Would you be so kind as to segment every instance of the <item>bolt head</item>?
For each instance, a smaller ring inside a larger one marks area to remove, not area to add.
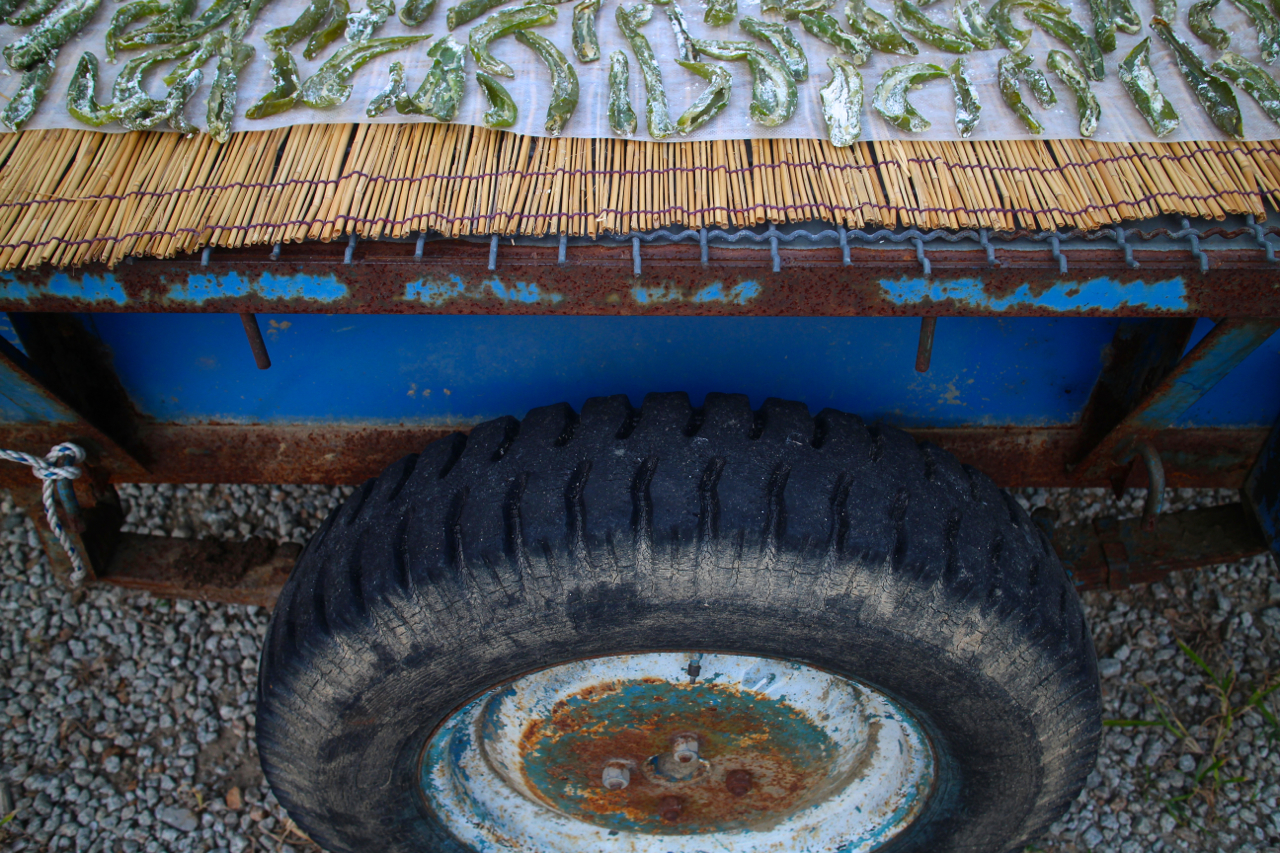
[[[733,796],[740,797],[746,795],[751,789],[753,783],[753,779],[750,772],[742,769],[735,769],[726,774],[725,782],[726,788]]]
[[[658,806],[659,813],[662,819],[667,822],[674,822],[678,820],[681,814],[683,807],[683,801],[679,798],[672,796],[668,796],[659,801]]]
[[[609,790],[622,790],[629,786],[630,778],[630,768],[624,763],[611,763],[604,768],[601,775],[601,780],[604,787]]]

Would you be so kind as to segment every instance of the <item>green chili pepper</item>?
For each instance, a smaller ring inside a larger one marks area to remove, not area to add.
[[[711,26],[723,26],[732,22],[737,13],[737,0],[708,0],[704,17],[704,22]]]
[[[924,42],[947,52],[964,54],[973,51],[973,44],[958,33],[935,22],[926,16],[922,10],[909,0],[895,0],[895,19],[899,26],[909,34]]]
[[[182,60],[167,74],[162,79],[167,86],[173,86],[188,76],[193,69],[201,67],[213,56],[220,53],[227,39],[225,34],[219,31],[215,31],[201,39],[195,51]]]
[[[0,0],[0,18],[7,17],[19,9],[26,0]]]
[[[579,61],[585,63],[596,61],[600,58],[600,52],[595,23],[597,15],[601,7],[601,0],[583,0],[574,6],[572,25],[572,46]]]
[[[447,10],[446,20],[447,28],[451,31],[457,27],[469,22],[503,4],[506,0],[465,0],[461,3]]]
[[[293,56],[287,49],[277,48],[271,63],[271,75],[273,86],[261,99],[246,111],[246,117],[250,119],[260,119],[286,111],[295,104],[299,90],[299,75],[296,61]]]
[[[1113,52],[1116,48],[1116,28],[1110,0],[1088,0],[1088,4],[1094,24],[1094,37],[1099,46],[1104,53]]]
[[[390,0],[368,0],[368,5],[366,9],[359,12],[348,14],[346,33],[348,40],[353,43],[368,41],[372,36],[395,12],[395,4]]]
[[[227,39],[219,52],[219,60],[208,100],[206,122],[209,135],[220,144],[228,141],[235,116],[239,73],[253,58],[255,50],[251,45]]]
[[[646,37],[639,32],[639,27],[650,20],[652,13],[652,6],[641,2],[629,10],[621,5],[617,7],[615,15],[619,28],[631,46],[637,60],[646,91],[646,116],[648,132],[653,138],[660,139],[668,137],[676,131],[669,114],[669,108],[660,70],[650,44]]]
[[[183,58],[197,50],[198,43],[193,42],[151,51],[128,60],[122,68],[113,85],[113,99],[117,112],[122,113],[132,105],[150,99],[141,85],[142,75],[154,65]]]
[[[707,63],[678,61],[681,66],[708,81],[709,85],[694,102],[676,121],[677,132],[682,135],[687,135],[701,127],[724,110],[728,103],[732,80],[730,72],[720,66]]]
[[[1054,49],[1049,52],[1046,65],[1075,93],[1077,101],[1077,110],[1080,119],[1079,128],[1081,135],[1087,138],[1092,136],[1096,131],[1100,114],[1099,102],[1091,90],[1088,78],[1078,64],[1062,51]]]
[[[768,127],[778,126],[790,118],[798,105],[798,91],[792,74],[778,58],[762,50],[752,43],[703,40],[695,40],[695,44],[701,52],[713,58],[728,61],[747,61],[753,76],[753,98],[749,111],[751,118],[758,123]]]
[[[997,41],[984,12],[981,0],[956,0],[954,10],[957,32],[980,50],[989,50],[995,47]]]
[[[631,105],[629,93],[629,63],[625,53],[616,49],[610,56],[609,90],[610,94],[608,111],[610,127],[616,135],[630,136],[634,134],[637,126],[637,119]]]
[[[1071,11],[1054,0],[997,0],[988,13],[988,20],[997,38],[1010,50],[1016,52],[1025,49],[1032,35],[1032,31],[1018,29],[1013,22],[1013,13],[1019,9],[1036,11],[1041,13],[1059,16],[1066,19]]]
[[[579,102],[579,82],[575,71],[566,56],[549,40],[540,34],[528,31],[515,32],[516,40],[534,50],[547,66],[552,75],[551,96],[544,128],[551,137],[558,137],[572,116]]]
[[[1267,70],[1253,63],[1244,57],[1231,51],[1225,51],[1211,68],[1229,79],[1244,89],[1275,122],[1280,123],[1280,86]]]
[[[27,69],[21,76],[18,90],[0,115],[0,122],[13,130],[18,130],[33,116],[49,89],[56,66],[57,48],[49,52],[43,59]]]
[[[498,38],[526,29],[555,23],[557,19],[556,10],[550,6],[539,4],[529,4],[494,14],[483,23],[471,29],[469,36],[469,48],[481,70],[494,75],[509,77],[514,77],[514,72],[509,65],[493,57],[489,50],[489,44]]]
[[[1000,92],[1005,102],[1032,133],[1039,134],[1043,132],[1043,127],[1022,100],[1020,92],[1020,81],[1025,71],[1031,64],[1032,58],[1023,54],[1011,53],[1001,58],[998,63],[998,80]]]
[[[781,11],[785,20],[790,21],[797,20],[801,14],[813,14],[825,12],[834,5],[835,0],[783,0]]]
[[[1057,104],[1057,97],[1046,75],[1035,67],[1029,67],[1024,70],[1024,77],[1033,96],[1039,105],[1043,108],[1048,108]]]
[[[1258,0],[1232,0],[1233,4],[1250,18],[1258,34],[1258,45],[1262,59],[1269,64],[1280,58],[1280,20]]]
[[[1177,112],[1160,91],[1158,80],[1150,65],[1150,36],[1138,43],[1118,68],[1119,78],[1140,112],[1158,137],[1163,137],[1177,128],[1179,121]]]
[[[403,63],[397,60],[392,62],[390,66],[388,83],[375,95],[365,109],[368,118],[375,118],[379,116],[394,104],[405,102],[408,98],[405,80],[405,71]]]
[[[886,120],[905,131],[918,133],[928,129],[932,124],[911,105],[907,98],[908,91],[919,87],[928,81],[948,77],[948,72],[940,66],[922,63],[910,63],[889,68],[884,73],[873,95],[873,106]]]
[[[1116,29],[1131,35],[1139,33],[1142,28],[1142,21],[1132,4],[1130,0],[1111,0],[1112,14],[1113,23]]]
[[[6,21],[9,25],[26,27],[35,24],[56,7],[60,0],[29,0],[17,13],[8,17]]]
[[[1212,19],[1212,12],[1222,0],[1199,0],[1190,7],[1188,15],[1188,25],[1192,32],[1204,42],[1219,50],[1225,50],[1230,44],[1230,34],[1220,28]]]
[[[740,28],[749,34],[769,44],[782,60],[795,81],[802,82],[808,78],[808,62],[802,46],[792,31],[785,24],[775,23],[768,23],[752,17],[745,17],[740,20]]]
[[[853,32],[867,40],[874,49],[883,52],[911,56],[917,55],[919,51],[916,45],[905,38],[891,20],[867,6],[864,0],[847,0],[845,11],[847,23]]]
[[[104,106],[98,104],[96,96],[99,68],[98,60],[94,54],[86,52],[80,57],[68,88],[67,101],[68,112],[77,120],[92,127],[101,127],[117,119],[115,113],[110,105]]]
[[[1173,50],[1176,63],[1204,109],[1215,125],[1225,133],[1237,139],[1242,139],[1244,134],[1242,115],[1233,90],[1227,82],[1212,74],[1202,58],[1187,44],[1178,37],[1167,22],[1159,18],[1152,18],[1151,27]]]
[[[409,0],[399,11],[399,19],[405,26],[412,27],[419,26],[429,18],[436,4],[436,0]]]
[[[65,44],[85,26],[97,11],[101,0],[69,0],[44,18],[33,28],[21,37],[4,48],[3,53],[9,67],[18,70],[25,70],[44,61],[47,54]]]
[[[430,35],[375,38],[349,44],[340,49],[320,66],[318,70],[299,86],[298,99],[311,108],[324,108],[339,105],[349,99],[354,88],[345,82],[363,65],[376,57],[428,39]]]
[[[962,138],[966,138],[970,136],[980,118],[981,104],[965,58],[960,56],[949,68],[949,76],[953,85],[956,106],[955,125]]]
[[[158,15],[165,11],[166,5],[160,0],[135,0],[120,7],[113,15],[104,38],[104,49],[108,62],[114,63],[120,35],[131,24],[144,17]]]
[[[677,46],[679,61],[686,62],[696,62],[699,58],[687,26],[683,11],[676,0],[666,0],[663,4],[674,35]]]
[[[432,59],[432,65],[422,84],[412,97],[406,92],[395,100],[397,111],[402,114],[427,114],[442,122],[453,121],[465,92],[465,47],[451,35],[445,35],[435,42],[426,54]]]
[[[1105,76],[1105,64],[1102,52],[1096,41],[1076,22],[1068,18],[1032,10],[1027,13],[1029,19],[1038,26],[1047,34],[1069,46],[1090,78],[1100,82]]]
[[[349,5],[348,0],[332,0],[328,14],[328,23],[323,24],[321,28],[311,36],[303,53],[304,59],[313,60],[330,44],[344,34],[346,30],[349,11]]]
[[[312,0],[291,25],[269,30],[264,37],[264,41],[271,46],[288,47],[309,36],[318,28],[329,11],[330,5],[329,0]]]
[[[186,119],[184,113],[186,104],[196,92],[203,79],[203,70],[196,68],[188,76],[170,89],[164,101],[164,112],[162,117],[167,119],[170,126],[181,133],[190,134],[197,132],[198,128]],[[130,129],[145,129],[142,127],[130,127]]]
[[[122,34],[117,41],[117,47],[132,49],[151,45],[184,43],[199,38],[215,29],[243,8],[243,0],[218,0],[194,21],[184,24],[183,19],[192,6],[184,0],[176,0],[167,11],[148,26]]]
[[[836,19],[827,13],[803,14],[799,19],[804,29],[810,34],[842,51],[857,65],[863,64],[868,60],[871,50],[870,44],[860,36],[848,33],[841,29]]]
[[[513,125],[518,115],[517,107],[514,101],[503,85],[494,77],[478,69],[476,76],[490,106],[489,110],[484,113],[482,120],[486,126],[491,128],[508,127]]]
[[[853,144],[861,134],[861,115],[864,97],[862,76],[853,62],[840,56],[832,55],[827,60],[827,64],[833,75],[831,80],[820,91],[824,117],[828,130],[829,140],[834,147],[846,147]]]

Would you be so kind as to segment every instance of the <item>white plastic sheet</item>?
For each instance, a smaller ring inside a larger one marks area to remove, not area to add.
[[[261,40],[266,30],[291,23],[305,5],[304,0],[275,0],[267,5],[249,36],[258,53],[242,74],[234,130],[267,129],[296,124],[367,121],[365,106],[385,84],[391,61],[404,61],[411,93],[422,82],[430,63],[425,42],[371,61],[353,77],[354,94],[345,105],[323,111],[300,106],[259,122],[243,119],[244,111],[270,88],[269,50]],[[1117,65],[1144,36],[1152,37],[1151,61],[1164,91],[1180,113],[1180,128],[1160,141],[1217,140],[1227,139],[1209,120],[1180,74],[1166,45],[1147,26],[1139,35],[1118,34],[1118,50],[1106,55],[1107,79],[1092,85],[1102,107],[1096,141],[1158,141],[1118,81]],[[835,50],[811,36],[796,22],[790,25],[805,47],[811,76],[799,86],[799,105],[793,118],[777,128],[765,128],[750,120],[751,76],[745,63],[725,63],[733,75],[733,90],[727,110],[689,137],[671,137],[666,141],[760,138],[826,138],[819,91],[831,77],[825,61]],[[1004,48],[967,54],[984,109],[971,140],[1079,138],[1074,94],[1043,65],[1050,48],[1071,52],[1015,14],[1016,24],[1035,31],[1028,50],[1053,83],[1059,100],[1054,108],[1042,111],[1024,90],[1024,99],[1046,128],[1040,137],[1032,137],[1002,101],[996,82],[996,66]],[[648,139],[644,124],[645,94],[635,59],[614,21],[618,0],[606,0],[596,22],[603,58],[591,64],[573,63],[580,79],[580,103],[563,135],[579,137],[612,137],[607,118],[609,54],[623,48],[631,62],[631,98],[640,123],[635,139]],[[948,80],[935,80],[911,95],[912,102],[933,124],[924,134],[906,134],[886,122],[871,108],[871,95],[885,69],[911,60],[949,65],[956,57],[921,43],[918,58],[875,53],[861,69],[866,87],[863,139],[956,140],[953,92]],[[66,111],[64,94],[79,55],[88,50],[98,55],[103,69],[97,98],[107,102],[116,72],[134,52],[123,52],[114,66],[104,62],[103,36],[118,3],[106,0],[89,28],[62,49],[50,94],[26,128],[82,127]],[[543,137],[550,81],[548,70],[532,50],[509,37],[495,41],[491,52],[514,67],[515,80],[502,80],[520,108],[514,132]],[[706,86],[704,81],[676,64],[676,41],[662,6],[656,6],[651,21],[642,29],[658,57],[673,119],[681,114]],[[1261,64],[1255,33],[1246,16],[1229,3],[1220,4],[1213,16],[1232,37],[1231,49]],[[691,32],[699,38],[750,39],[735,22],[722,28],[705,25],[703,0],[680,1]],[[1237,90],[1247,139],[1280,139],[1280,129],[1243,91]],[[409,30],[393,16],[375,35],[379,37],[415,33],[446,34],[445,17],[450,0],[441,0],[423,26]],[[474,79],[475,63],[468,58],[468,89],[455,121],[480,126],[487,104]],[[557,24],[538,29],[571,58],[572,1],[557,6]],[[1176,31],[1210,63],[1219,53],[1198,41],[1185,24],[1189,0],[1181,0]],[[187,117],[204,128],[205,103],[216,63],[206,65],[204,86],[187,107]],[[941,0],[924,11],[941,24],[954,26],[952,0]],[[346,41],[340,40],[314,61],[301,59],[302,42],[293,48],[304,78]],[[1091,31],[1092,21],[1084,0],[1069,0],[1075,20]],[[0,91],[7,98],[17,92],[20,75],[5,69]],[[760,13],[759,0],[739,0],[739,14],[776,20]],[[391,109],[375,122],[432,121],[423,117],[402,116]],[[165,93],[159,69],[148,75],[148,84],[156,98]],[[9,43],[22,32],[14,28],[0,25],[0,42]],[[453,32],[461,42],[487,15]],[[1133,0],[1144,20],[1151,16],[1150,0]],[[893,8],[884,0],[872,0],[871,6],[890,16]],[[842,0],[831,11],[845,27]],[[353,0],[352,12],[364,8],[359,0]]]

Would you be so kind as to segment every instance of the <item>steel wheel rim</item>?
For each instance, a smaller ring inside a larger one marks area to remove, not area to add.
[[[428,806],[458,839],[481,853],[517,850],[539,853],[615,850],[630,853],[696,853],[710,849],[730,849],[744,853],[852,853],[874,850],[900,834],[919,816],[934,785],[936,762],[928,736],[913,715],[893,698],[872,687],[799,663],[746,655],[668,652],[599,657],[558,665],[495,687],[450,716],[435,732],[423,751],[418,778]]]

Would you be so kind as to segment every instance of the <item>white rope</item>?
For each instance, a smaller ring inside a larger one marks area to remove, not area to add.
[[[60,521],[55,504],[55,480],[72,480],[79,477],[82,472],[78,465],[86,459],[85,450],[73,443],[61,443],[52,448],[46,456],[42,458],[24,452],[0,449],[0,460],[15,462],[30,466],[34,475],[42,481],[42,498],[49,526],[64,549],[72,565],[71,582],[77,585],[82,581],[86,573],[86,567],[80,554]],[[67,457],[71,458],[72,464],[64,464]]]

